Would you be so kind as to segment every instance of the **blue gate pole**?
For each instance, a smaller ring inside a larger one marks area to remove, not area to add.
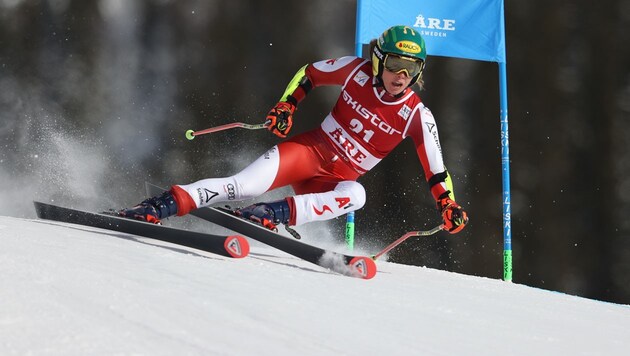
[[[355,224],[354,220],[355,216],[355,212],[349,212],[346,217],[346,224],[345,237],[346,245],[349,251],[353,251],[354,246]],[[362,25],[361,15],[359,16],[360,11],[357,11],[362,8],[362,0],[357,0],[356,25],[355,34],[359,35]],[[358,39],[355,43],[355,55],[358,57],[362,57],[363,45]]]
[[[512,274],[513,270],[512,261],[511,220],[511,204],[510,181],[509,137],[508,120],[507,81],[507,67],[506,62],[499,62],[500,109],[501,135],[502,182],[503,196],[503,234],[504,242],[503,265],[503,277],[504,281],[512,281]]]
[[[355,228],[354,219],[355,212],[351,212],[347,214],[346,222],[346,226],[345,239],[347,247],[349,251],[353,251],[354,245],[354,232]]]

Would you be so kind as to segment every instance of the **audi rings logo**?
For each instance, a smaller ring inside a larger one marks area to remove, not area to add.
[[[236,198],[234,185],[230,183],[231,184],[226,185],[225,187],[227,194],[228,200],[235,200]]]

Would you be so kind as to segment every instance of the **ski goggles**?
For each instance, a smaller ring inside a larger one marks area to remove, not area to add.
[[[400,56],[391,54],[387,54],[383,63],[385,69],[391,72],[396,73],[405,72],[408,76],[408,77],[412,78],[422,72],[424,66],[424,62],[420,60]]]

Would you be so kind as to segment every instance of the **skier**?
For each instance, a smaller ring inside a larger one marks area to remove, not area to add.
[[[444,166],[435,119],[430,111],[411,88],[415,84],[422,85],[422,76],[427,54],[424,40],[416,30],[405,26],[393,26],[370,44],[371,61],[352,56],[326,60],[305,65],[297,72],[279,101],[266,116],[267,128],[280,138],[285,138],[291,129],[297,106],[313,88],[326,85],[341,85],[341,93],[331,112],[325,117],[320,127],[293,137],[273,147],[239,173],[229,177],[204,179],[188,185],[175,185],[161,195],[147,199],[135,206],[118,212],[120,216],[157,223],[162,219],[174,215],[182,216],[195,209],[226,201],[237,201],[253,198],[276,188],[291,185],[296,195],[278,201],[257,203],[234,211],[239,215],[274,230],[279,223],[290,226],[331,219],[362,208],[366,200],[365,188],[355,180],[370,170],[386,156],[406,137],[411,137],[415,145],[428,185],[444,223],[444,229],[452,234],[462,230],[468,221],[467,213],[454,200],[445,182],[449,175]]]

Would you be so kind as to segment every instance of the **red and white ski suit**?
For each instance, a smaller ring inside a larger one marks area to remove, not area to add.
[[[305,74],[313,88],[328,85],[341,85],[341,93],[331,112],[325,117],[320,127],[287,140],[273,147],[242,171],[230,177],[205,179],[188,185],[175,185],[172,190],[178,203],[178,215],[183,215],[194,209],[225,201],[251,199],[276,188],[291,185],[297,195],[288,198],[291,209],[290,225],[300,225],[307,222],[330,219],[361,208],[366,202],[365,188],[355,180],[375,166],[397,146],[406,137],[412,138],[432,194],[435,200],[447,190],[444,181],[446,176],[436,124],[432,114],[423,104],[418,96],[409,87],[397,99],[388,94],[372,75],[371,62],[357,57],[350,56],[317,62],[306,66]],[[299,86],[291,95],[300,103],[307,93]]]

